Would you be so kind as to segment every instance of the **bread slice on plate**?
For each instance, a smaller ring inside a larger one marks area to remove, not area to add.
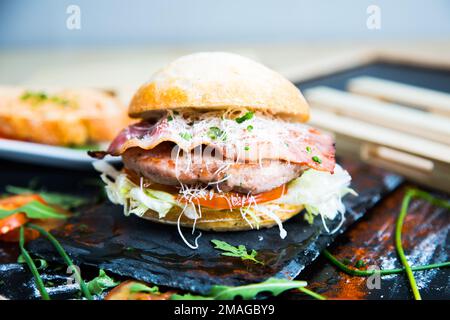
[[[63,89],[41,90],[30,90],[20,87],[0,86],[0,137],[59,146],[81,146],[91,144],[96,144],[112,140],[119,132],[123,128],[129,124],[126,106],[113,96],[103,91],[91,89]]]

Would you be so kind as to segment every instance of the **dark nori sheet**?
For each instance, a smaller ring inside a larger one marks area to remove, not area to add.
[[[344,161],[343,165],[351,174],[353,178],[352,186],[359,194],[358,198],[348,194],[345,200],[347,211],[345,223],[339,231],[332,235],[326,233],[319,218],[312,226],[305,222],[301,214],[284,224],[288,234],[285,239],[280,239],[278,228],[226,233],[204,232],[198,243],[200,248],[193,250],[184,244],[175,227],[154,223],[134,216],[124,217],[121,207],[106,203],[85,210],[75,217],[62,229],[53,232],[83,272],[83,266],[93,266],[104,269],[116,274],[156,284],[205,294],[213,284],[237,285],[265,280],[270,277],[294,278],[328,246],[336,236],[361,217],[381,199],[401,183],[400,177],[361,163]],[[213,239],[220,239],[234,245],[244,244],[248,249],[258,250],[258,258],[264,262],[264,266],[248,261],[242,261],[238,258],[222,256],[209,242]],[[47,240],[41,238],[29,243],[29,250],[35,254],[48,260],[61,261],[59,256]],[[190,229],[183,229],[184,235],[194,241]],[[338,224],[338,219],[329,224],[330,230]]]

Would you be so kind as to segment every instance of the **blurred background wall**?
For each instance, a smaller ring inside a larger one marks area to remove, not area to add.
[[[161,66],[181,55],[196,51],[231,51],[251,57],[289,76],[298,67],[333,65],[334,61],[323,63],[324,59],[344,58],[348,60],[356,50],[401,50],[406,52],[432,54],[450,58],[450,0],[242,0],[10,0],[0,0],[0,84],[64,86],[87,86],[117,88],[131,92]],[[380,29],[367,28],[367,21],[373,12],[366,12],[373,5],[380,9]],[[66,26],[73,13],[66,10],[75,4],[80,11],[80,29],[71,29]]]
[[[112,45],[162,45],[173,44],[279,42],[341,40],[362,41],[407,39],[450,39],[450,0],[385,0],[381,1],[371,0],[310,1],[302,0],[248,0],[244,1],[230,0],[161,0],[157,1],[133,0],[0,0],[0,48],[12,48],[44,46],[60,47]],[[366,25],[367,7],[373,4],[379,6],[382,14],[382,29],[369,33]],[[78,5],[81,10],[81,30],[66,29],[66,8],[72,4]]]

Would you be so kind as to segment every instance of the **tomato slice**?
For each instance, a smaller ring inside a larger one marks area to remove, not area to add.
[[[134,284],[138,284],[142,282],[128,280],[122,283],[114,288],[106,295],[105,300],[169,300],[171,295],[176,292],[171,291],[155,294],[156,293],[135,292],[131,292],[130,288]]]
[[[38,201],[44,204],[45,204],[45,202],[42,197],[36,194],[26,194],[22,195],[18,195],[12,196],[6,198],[0,199],[0,208],[6,210],[10,210],[15,209],[32,201]]]
[[[0,240],[10,242],[17,242],[19,238],[19,227],[25,224],[29,221],[25,213],[20,212],[11,215],[0,220]],[[32,194],[34,195],[17,195],[1,199],[0,200],[0,209],[7,210],[11,210],[15,209],[32,201],[38,201],[42,203],[46,202],[38,195]],[[25,229],[25,239],[28,240],[34,239],[38,237],[38,231]]]
[[[2,235],[7,233],[14,229],[18,228],[23,225],[28,221],[28,219],[24,213],[16,213],[14,214],[9,216],[5,218],[0,220],[0,234]]]
[[[247,206],[253,203],[257,204],[275,200],[279,198],[286,193],[287,185],[283,185],[272,190],[258,194],[250,195],[233,192],[223,193],[212,193],[203,198],[198,197],[191,200],[196,204],[204,207],[223,210],[224,209],[230,209],[230,210]],[[185,203],[188,202],[186,198],[182,197],[179,197],[178,200]]]

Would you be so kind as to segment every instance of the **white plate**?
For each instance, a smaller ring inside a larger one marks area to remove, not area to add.
[[[38,165],[44,165],[74,169],[92,169],[92,162],[96,160],[87,155],[87,151],[47,145],[35,143],[4,139],[0,139],[0,158],[30,163]],[[119,162],[121,157],[114,157],[108,156],[104,159],[110,162]]]

